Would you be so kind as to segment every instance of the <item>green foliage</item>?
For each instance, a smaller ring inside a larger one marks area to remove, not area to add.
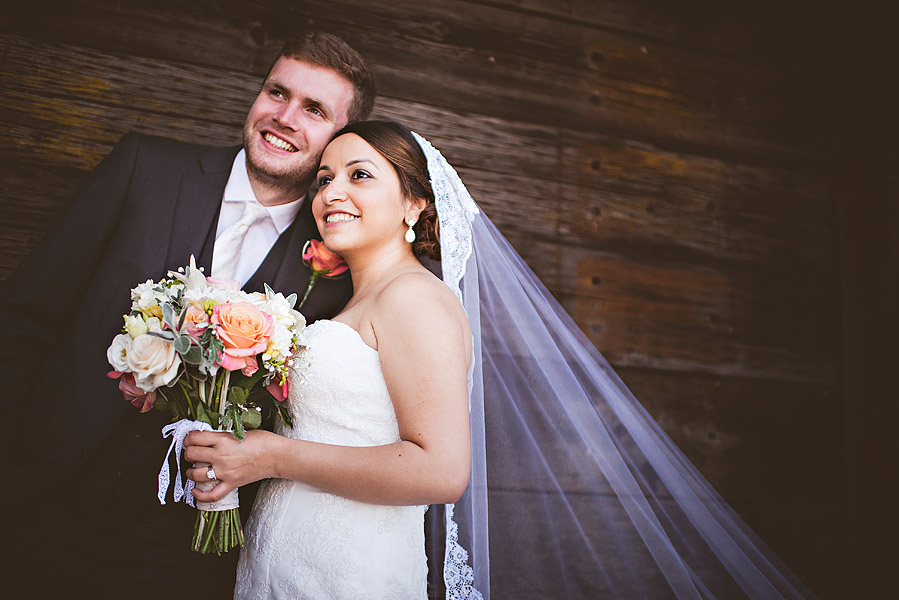
[[[259,410],[252,407],[242,413],[240,419],[244,427],[249,430],[260,428],[262,421],[262,416]]]
[[[172,331],[180,331],[180,328],[176,325],[175,318],[175,313],[172,305],[167,302],[163,302],[161,306],[163,314],[163,321],[168,328]]]
[[[196,366],[201,364],[202,360],[202,352],[199,346],[191,346],[186,352],[182,353],[182,360],[187,364]],[[203,373],[203,379],[205,379],[205,373]]]
[[[231,404],[228,409],[230,413],[230,427],[233,431],[234,436],[239,440],[243,440],[246,433],[241,417],[241,408],[235,404]]]
[[[272,398],[275,408],[276,412],[278,416],[286,427],[290,428],[294,427],[289,413],[283,403],[276,400],[277,399]]]
[[[186,335],[179,335],[181,334],[175,336],[174,341],[174,346],[176,351],[181,355],[183,355],[188,352],[191,347],[191,340],[190,336]]]

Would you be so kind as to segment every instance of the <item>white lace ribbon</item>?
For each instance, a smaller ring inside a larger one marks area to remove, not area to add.
[[[162,506],[166,504],[165,499],[171,480],[169,459],[174,449],[176,457],[175,482],[173,493],[174,501],[178,502],[183,498],[188,505],[194,506],[193,496],[190,492],[194,487],[194,482],[189,479],[183,485],[181,474],[180,458],[184,445],[184,437],[192,431],[214,431],[208,423],[187,419],[183,419],[177,422],[167,425],[161,430],[164,438],[171,436],[173,438],[158,477],[158,498]]]

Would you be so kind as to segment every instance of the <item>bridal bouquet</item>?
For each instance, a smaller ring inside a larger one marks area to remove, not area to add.
[[[114,338],[106,356],[114,369],[108,376],[117,379],[124,397],[143,412],[156,408],[170,413],[174,423],[163,428],[163,436],[173,435],[172,447],[176,448],[176,464],[186,433],[199,429],[229,431],[242,440],[246,430],[261,426],[261,402],[270,401],[284,424],[290,427],[290,416],[281,403],[288,397],[288,369],[292,354],[301,346],[305,318],[294,309],[296,294],[285,297],[265,285],[265,293],[247,293],[240,290],[237,282],[205,277],[191,257],[191,263],[157,282],[149,280],[131,290],[132,305],[122,332]],[[243,543],[236,489],[218,503],[197,503],[198,512],[193,541],[194,551],[219,554]],[[176,474],[175,497],[193,506],[192,481],[181,487],[180,464]],[[159,478],[159,499],[163,505],[169,482],[168,456]]]

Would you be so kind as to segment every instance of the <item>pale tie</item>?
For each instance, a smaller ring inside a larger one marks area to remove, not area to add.
[[[244,205],[243,212],[238,220],[226,228],[216,240],[214,245],[212,267],[212,275],[219,278],[232,279],[239,260],[247,233],[253,225],[267,218],[269,213],[259,202],[247,201]]]

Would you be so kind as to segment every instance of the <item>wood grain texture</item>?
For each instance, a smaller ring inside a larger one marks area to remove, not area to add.
[[[751,62],[777,68],[822,73],[833,67],[831,61],[822,58],[822,49],[830,42],[832,10],[836,7],[822,6],[813,2],[793,2],[759,1],[745,4],[723,3],[712,0],[683,0],[679,2],[668,2],[664,0],[490,0],[490,4],[498,4],[532,13],[593,25],[599,28],[624,32],[650,43],[658,41],[712,53],[729,55]]]
[[[499,7],[455,0],[423,4],[409,0],[379,4],[334,0],[325,12],[317,2],[300,1],[288,3],[197,0],[185,6],[159,2],[151,8],[135,0],[114,3],[85,2],[36,18],[28,6],[18,8],[12,19],[17,29],[35,36],[63,41],[79,40],[124,52],[261,73],[281,38],[311,26],[350,38],[375,67],[381,92],[433,105],[479,112],[500,110],[503,117],[600,133],[622,134],[680,149],[707,148],[766,161],[776,160],[811,164],[818,157],[827,132],[821,125],[828,115],[824,81],[814,75],[776,70],[668,44],[650,48],[632,37],[539,16],[517,16]]]

